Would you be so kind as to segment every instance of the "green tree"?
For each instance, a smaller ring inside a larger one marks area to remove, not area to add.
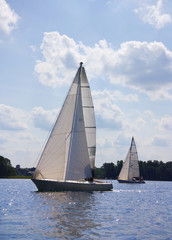
[[[5,158],[2,156],[0,156],[0,177],[15,176],[16,174],[16,172],[14,168],[13,168],[9,159]]]
[[[112,179],[116,178],[116,171],[114,163],[104,163],[102,167],[102,169],[103,169],[105,174],[105,178]]]
[[[95,168],[95,178],[102,179],[106,178],[105,177],[105,172],[103,168]]]
[[[116,174],[117,172],[116,177],[117,179],[118,177],[120,172],[123,165],[123,160],[118,160],[117,163],[117,167],[116,167],[117,169]]]
[[[142,175],[145,180],[153,180],[168,181],[172,181],[172,162],[163,163],[162,161],[154,160],[155,161],[150,160],[146,162],[144,161],[139,161],[140,173],[141,177]],[[100,178],[117,179],[118,177],[123,164],[123,160],[118,160],[116,165],[113,163],[104,163],[102,167],[100,168],[96,168],[95,171],[95,178]]]

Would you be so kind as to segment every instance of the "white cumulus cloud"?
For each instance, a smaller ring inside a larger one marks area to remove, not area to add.
[[[86,70],[89,79],[96,77],[100,79],[100,81],[104,79],[112,84],[117,84],[143,92],[149,96],[152,100],[161,99],[165,99],[172,100],[172,96],[169,91],[172,90],[172,52],[166,48],[164,44],[160,42],[150,42],[130,41],[122,43],[120,47],[116,50],[104,40],[100,41],[92,47],[84,45],[82,42],[77,42],[65,35],[61,35],[57,32],[44,33],[43,43],[42,41],[41,49],[43,56],[43,60],[38,60],[35,69],[41,83],[48,86],[55,87],[70,83],[74,77],[80,61],[85,62]]]
[[[54,110],[50,111],[51,110],[45,110],[41,107],[35,107],[34,109],[33,107],[31,114],[31,118],[33,122],[34,127],[39,128],[41,129],[50,131],[51,127],[52,127],[55,120],[55,118],[57,115],[58,110]]]
[[[5,104],[0,104],[0,129],[3,130],[16,130],[14,131],[25,130],[27,128],[27,124],[25,123],[24,118],[26,121],[26,116],[22,110],[15,108],[11,106],[3,105]]]
[[[76,65],[76,60],[79,54],[79,45],[76,44],[73,39],[68,38],[66,35],[61,35],[57,32],[52,32],[48,33],[44,33],[44,38],[41,47],[42,52],[44,57],[44,61],[39,60],[36,65],[35,67],[35,71],[39,74],[39,81],[43,84],[49,86],[54,87],[68,83],[68,81],[71,81],[71,77],[70,73],[72,69],[76,68],[77,64]]]
[[[165,147],[169,145],[168,140],[166,139],[162,136],[155,136],[153,139],[152,144],[156,146]]]
[[[163,43],[159,42],[146,42],[130,41],[122,44],[116,53],[116,63],[111,65],[111,69],[112,73],[110,79],[112,83],[119,83],[125,86],[133,88],[150,96],[151,99],[172,99],[172,97],[169,93],[169,90],[172,89],[172,77],[171,79],[172,71],[172,52],[165,47]]]
[[[162,0],[158,0],[156,5],[149,5],[145,4],[141,7],[137,9],[134,9],[134,11],[135,13],[140,15],[140,16],[144,22],[149,24],[153,26],[157,29],[163,28],[165,25],[172,22],[172,18],[171,18],[170,14],[165,13],[161,12],[163,11],[163,2]]]
[[[172,117],[170,115],[166,115],[161,118],[159,123],[160,127],[161,130],[165,130],[169,131],[167,132],[172,131]]]
[[[18,14],[13,10],[12,10],[8,4],[5,0],[0,0],[0,30],[1,30],[7,34],[8,34],[14,29],[18,26],[17,25],[19,18]]]
[[[114,101],[115,99],[115,93],[110,92],[110,91],[105,90],[103,91],[93,91],[93,95],[94,101],[95,110],[97,125],[100,128],[107,128],[111,129],[113,128],[117,130],[121,129],[122,127],[122,121],[123,113],[120,108],[116,105]]]
[[[102,91],[92,91],[93,98],[94,96],[95,98],[99,96],[100,98],[109,97],[109,99],[112,103],[113,102],[117,100],[131,102],[137,102],[138,100],[138,95],[134,94],[124,94],[118,90],[113,90],[115,91],[105,89]]]

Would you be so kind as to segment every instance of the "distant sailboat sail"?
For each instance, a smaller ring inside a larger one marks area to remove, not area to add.
[[[83,183],[77,184],[76,189],[71,183],[69,187],[65,182],[82,180],[87,179],[92,179],[93,177],[92,173],[95,166],[96,142],[96,130],[94,110],[91,93],[85,70],[81,63],[73,82],[70,88],[61,110],[52,131],[43,151],[37,166],[32,180],[35,183],[39,190],[58,190],[85,190],[86,183],[83,189]],[[110,190],[113,186],[108,183],[94,183],[94,184],[90,185],[92,190]]]
[[[140,177],[139,165],[138,160],[138,155],[135,142],[134,139],[134,137],[132,137],[131,145],[130,147],[124,163],[119,175],[118,180],[121,183],[126,183],[124,182],[131,183],[141,183],[145,182]]]

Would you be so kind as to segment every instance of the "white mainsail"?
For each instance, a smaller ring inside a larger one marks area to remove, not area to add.
[[[94,109],[92,100],[91,93],[85,71],[81,63],[79,68],[68,93],[60,113],[57,119],[53,129],[43,151],[35,171],[34,178],[39,179],[67,180],[76,180],[93,177],[90,169],[94,167],[96,143],[96,133],[95,122]]]
[[[124,163],[118,178],[120,180],[132,180],[135,176],[135,178],[140,177],[139,166],[138,159],[138,155],[135,142],[134,139],[134,137],[132,137],[131,145],[130,147]]]
[[[91,168],[94,169],[95,165],[96,144],[96,129],[95,116],[93,103],[91,93],[90,88],[84,68],[82,68],[81,79],[82,77],[81,86],[81,91],[83,110],[84,118],[86,135],[87,139],[88,150]]]

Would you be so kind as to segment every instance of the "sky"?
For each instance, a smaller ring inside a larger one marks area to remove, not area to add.
[[[172,33],[172,0],[166,0],[71,0],[29,0],[0,0],[0,155],[10,159],[13,167],[18,164],[22,167],[35,167],[58,114],[81,61],[83,62],[91,88],[95,110],[97,133],[96,167],[100,167],[106,162],[116,164],[118,160],[125,160],[131,141],[132,136],[134,136],[139,157],[141,161],[156,160],[165,162],[172,161]]]

